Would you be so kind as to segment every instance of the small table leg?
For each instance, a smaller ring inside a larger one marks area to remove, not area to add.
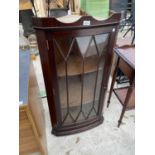
[[[131,85],[128,90],[125,101],[123,106],[123,110],[122,110],[120,118],[118,122],[118,126],[119,128],[122,121],[125,111],[129,101],[130,97],[135,86],[135,75],[133,75],[133,80],[131,81]]]
[[[109,107],[111,97],[113,89],[116,79],[118,67],[120,58],[118,58],[116,66],[113,74],[112,81],[111,85],[108,99],[107,103],[107,107]]]

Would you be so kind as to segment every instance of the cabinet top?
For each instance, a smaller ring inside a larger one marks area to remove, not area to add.
[[[65,22],[59,21],[61,20],[53,17],[33,17],[33,20],[34,28],[38,30],[45,30],[68,29],[83,29],[97,27],[107,26],[114,25],[118,25],[120,21],[121,15],[120,13],[111,13],[111,14],[108,19],[102,20],[98,20],[94,18],[91,16],[81,16],[80,18],[76,16],[75,15],[75,19],[79,19],[77,20],[69,23],[67,22],[63,23]],[[67,17],[63,17],[60,19],[64,18],[67,19]],[[74,18],[72,15],[72,19]]]

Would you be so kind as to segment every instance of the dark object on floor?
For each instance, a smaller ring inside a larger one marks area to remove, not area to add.
[[[119,127],[122,121],[125,111],[125,110],[129,109],[133,109],[135,106],[135,88],[134,90],[135,84],[135,46],[134,45],[130,46],[125,46],[113,49],[118,56],[118,58],[116,66],[113,74],[111,86],[108,99],[107,107],[109,107],[111,97],[112,93],[113,90],[115,94],[119,100],[123,107],[120,118],[118,122],[118,127]],[[114,89],[114,84],[115,82],[118,69],[118,68],[122,70],[122,71],[130,80],[130,86],[128,87],[126,87]]]
[[[24,36],[27,37],[30,35],[35,33],[35,30],[33,29],[32,18],[34,15],[31,9],[26,9],[28,10],[20,10],[19,13],[19,22],[22,23],[24,31]]]
[[[118,69],[116,81],[117,81],[117,84],[128,83],[129,82],[129,78],[128,80],[127,76],[125,76],[123,72],[119,69]]]
[[[51,121],[53,128],[52,133],[58,136],[72,134],[84,131],[97,126],[103,122],[103,103],[105,98],[112,62],[113,50],[121,14],[119,13],[114,14],[108,19],[101,21],[96,20],[90,16],[84,16],[74,23],[62,23],[54,18],[34,18],[34,22],[38,43],[44,78]]]

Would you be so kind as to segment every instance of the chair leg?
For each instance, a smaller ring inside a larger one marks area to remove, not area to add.
[[[123,22],[122,25],[120,32],[121,32],[125,29],[124,28],[126,25],[127,23],[125,18],[124,24]]]
[[[133,34],[133,30],[131,28],[131,37]]]
[[[119,62],[119,58],[118,58],[116,66],[113,74],[112,81],[109,94],[107,103],[107,107],[109,107],[111,97],[113,89],[116,79],[118,67]]]
[[[120,32],[122,32],[124,30],[125,24],[124,24],[121,29]]]
[[[131,19],[131,14],[127,19],[127,13],[125,14],[124,23],[120,32],[122,32],[123,31],[125,26],[128,26],[128,22],[129,23]]]
[[[123,38],[126,36],[131,29],[130,27],[125,34],[124,33]]]
[[[135,39],[135,29],[134,31],[134,36],[133,36],[131,44],[133,44],[133,43]]]

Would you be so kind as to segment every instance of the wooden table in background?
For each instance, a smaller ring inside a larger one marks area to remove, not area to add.
[[[114,49],[115,52],[118,57],[118,58],[114,71],[112,79],[112,81],[110,90],[109,95],[107,107],[109,107],[111,97],[112,93],[113,90],[115,94],[119,100],[123,107],[122,112],[120,118],[118,122],[118,127],[119,127],[122,121],[123,115],[124,117],[125,110],[133,109],[135,106],[135,45],[130,45],[132,46],[127,45],[125,46],[119,47]],[[130,86],[128,87],[114,89],[114,85],[116,80],[116,77],[118,69],[119,69],[129,78],[130,82]]]

